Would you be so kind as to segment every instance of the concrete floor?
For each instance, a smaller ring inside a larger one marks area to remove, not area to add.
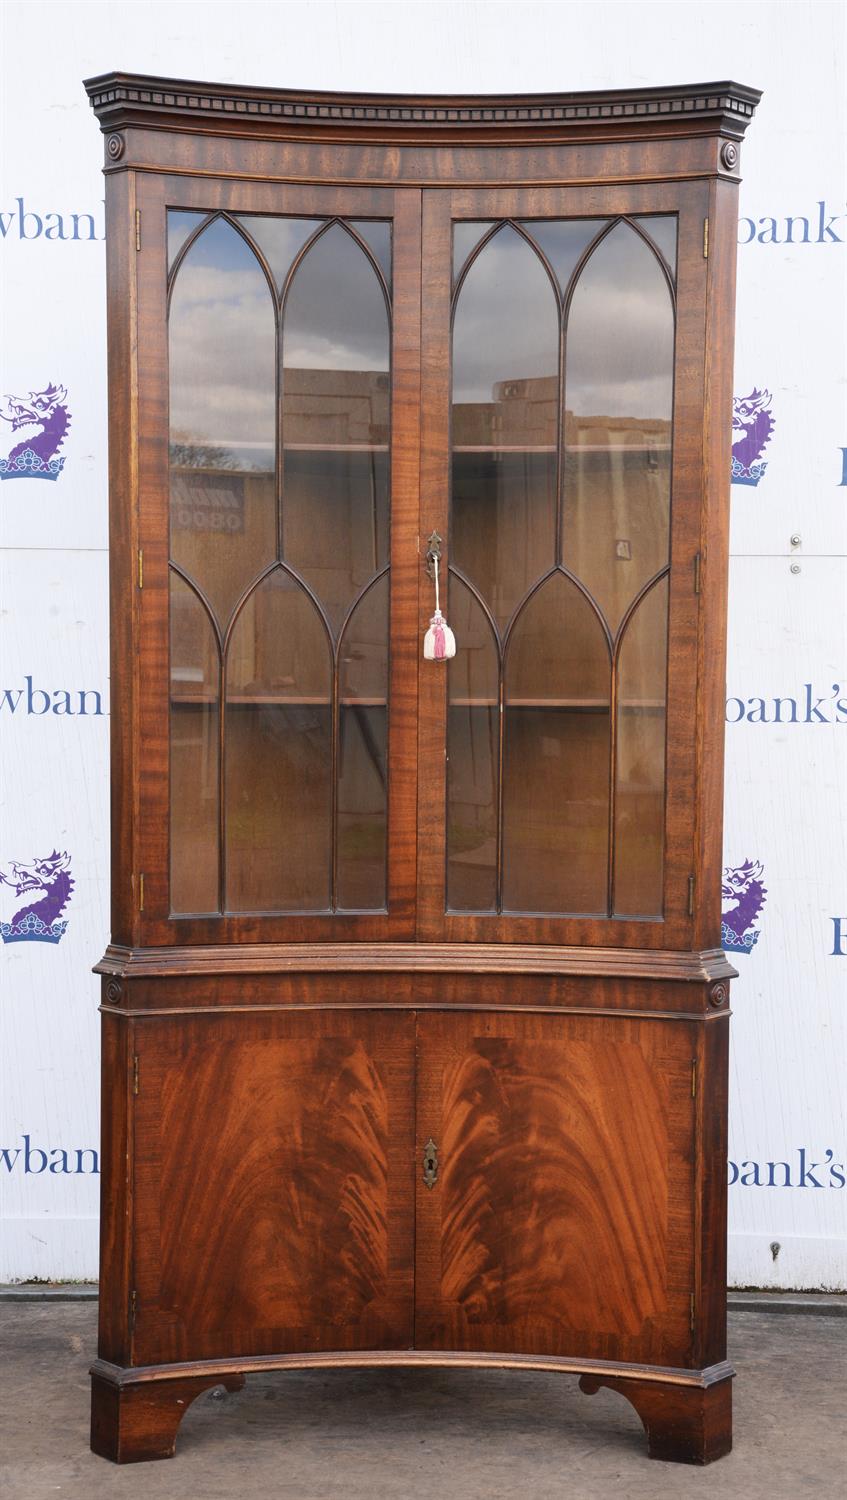
[[[218,1401],[209,1392],[197,1400],[182,1423],[174,1460],[116,1468],[88,1451],[88,1364],[95,1350],[95,1302],[0,1304],[0,1425],[0,1494],[4,1500],[135,1500],[237,1500],[508,1500],[586,1500],[613,1495],[616,1500],[735,1500],[843,1500],[847,1490],[847,1452],[844,1435],[845,1320],[835,1317],[732,1311],[729,1355],[739,1371],[735,1386],[735,1450],[706,1470],[648,1461],[641,1426],[628,1402],[605,1389],[590,1398],[579,1393],[575,1377],[475,1371],[299,1372],[251,1377],[243,1391]]]

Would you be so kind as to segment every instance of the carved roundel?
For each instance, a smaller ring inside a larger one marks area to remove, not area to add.
[[[107,155],[111,160],[116,161],[123,155],[125,145],[123,137],[116,133],[109,136],[107,140],[106,147]]]
[[[711,1005],[716,1008],[720,1008],[725,1005],[728,999],[728,987],[724,984],[719,983],[714,985],[709,993],[709,1000]]]
[[[728,141],[723,144],[721,151],[721,160],[723,164],[727,169],[731,170],[737,165],[739,154],[737,146],[732,141]]]
[[[112,979],[107,986],[106,991],[107,1000],[112,1004],[120,1004],[122,997],[122,985],[117,981]]]

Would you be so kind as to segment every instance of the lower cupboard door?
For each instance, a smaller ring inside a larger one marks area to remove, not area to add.
[[[136,1290],[133,1364],[285,1352],[407,1347],[413,1336],[413,1207],[414,1019],[411,1013],[314,1011],[159,1017],[135,1024],[139,1092],[135,1101],[133,1286]]]
[[[678,1365],[690,1360],[694,1246],[694,1102],[692,1095],[693,1025],[662,1020],[564,1015],[421,1013],[418,1020],[416,1291],[415,1343],[419,1348],[541,1354]]]

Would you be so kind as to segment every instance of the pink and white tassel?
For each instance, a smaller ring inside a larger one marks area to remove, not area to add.
[[[440,609],[439,596],[439,557],[433,553],[431,557],[435,587],[435,610],[424,638],[423,650],[424,660],[444,661],[455,657],[457,648],[454,633],[447,624]]]

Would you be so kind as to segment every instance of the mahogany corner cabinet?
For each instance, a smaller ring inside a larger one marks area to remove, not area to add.
[[[719,947],[724,671],[734,292],[740,144],[760,94],[733,83],[543,96],[418,98],[248,89],[114,73],[85,84],[105,136],[110,410],[113,939],[102,961],[103,1159],[99,1356],[93,1368],[92,1448],[118,1463],[170,1456],[185,1408],[208,1387],[239,1388],[251,1372],[335,1366],[449,1366],[562,1372],[628,1397],[644,1424],[652,1458],[707,1464],[731,1448],[731,1375],[725,1345],[728,963]]]

